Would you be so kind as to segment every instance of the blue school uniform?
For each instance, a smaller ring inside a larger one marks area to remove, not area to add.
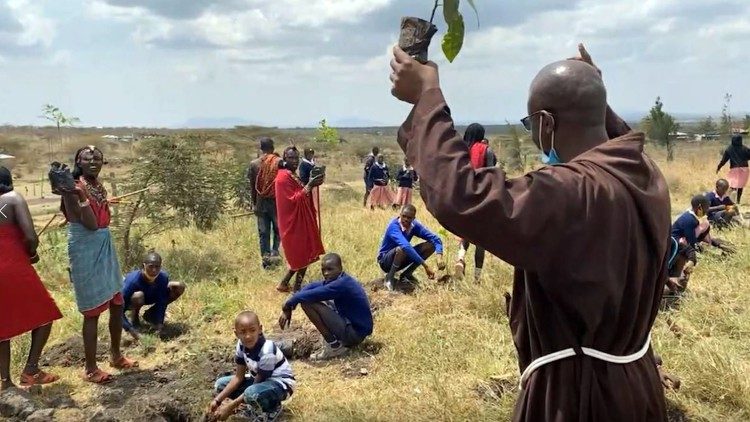
[[[409,189],[413,188],[413,183],[417,181],[418,177],[416,172],[413,168],[408,170],[403,167],[398,171],[396,178],[398,181],[398,187],[403,188],[409,188]]]
[[[122,294],[124,302],[122,320],[123,318],[123,329],[130,330],[133,326],[126,316],[125,312],[130,308],[132,297],[136,292],[143,292],[146,305],[153,305],[151,309],[153,322],[157,324],[163,324],[169,299],[169,276],[165,271],[161,271],[154,280],[153,282],[148,282],[143,275],[141,270],[135,270],[125,276],[122,290]]]

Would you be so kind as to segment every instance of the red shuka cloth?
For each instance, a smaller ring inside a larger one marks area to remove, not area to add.
[[[476,142],[469,148],[470,157],[470,161],[473,168],[478,169],[486,166],[486,152],[489,146],[481,142]]]
[[[283,250],[290,269],[294,271],[299,270],[318,260],[325,252],[321,239],[312,196],[305,193],[302,183],[296,175],[286,169],[280,169],[275,180],[275,190],[278,224]]]
[[[30,261],[21,230],[14,224],[2,224],[0,228],[0,250],[2,254],[0,261],[0,322],[0,341],[6,340],[50,323],[62,317],[61,313],[37,274]]]

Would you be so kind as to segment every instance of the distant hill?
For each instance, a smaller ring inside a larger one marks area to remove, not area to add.
[[[252,122],[245,118],[237,117],[221,117],[217,118],[205,117],[195,117],[187,120],[181,124],[174,126],[177,128],[189,128],[193,129],[202,128],[232,128],[236,126],[248,126],[257,125],[257,123]]]

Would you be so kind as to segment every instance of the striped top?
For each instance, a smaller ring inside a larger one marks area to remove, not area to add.
[[[290,394],[296,384],[292,367],[280,349],[271,340],[267,340],[261,333],[255,346],[251,349],[245,348],[239,340],[236,345],[235,362],[239,365],[247,366],[249,374],[255,376],[259,374],[265,375],[267,380],[271,380],[280,383]]]

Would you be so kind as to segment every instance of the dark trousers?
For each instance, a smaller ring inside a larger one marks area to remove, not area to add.
[[[256,210],[256,214],[259,238],[261,256],[266,257],[272,254],[277,255],[279,254],[280,237],[279,233],[275,203],[274,199],[260,199]],[[273,244],[271,244],[271,235],[273,235]]]

